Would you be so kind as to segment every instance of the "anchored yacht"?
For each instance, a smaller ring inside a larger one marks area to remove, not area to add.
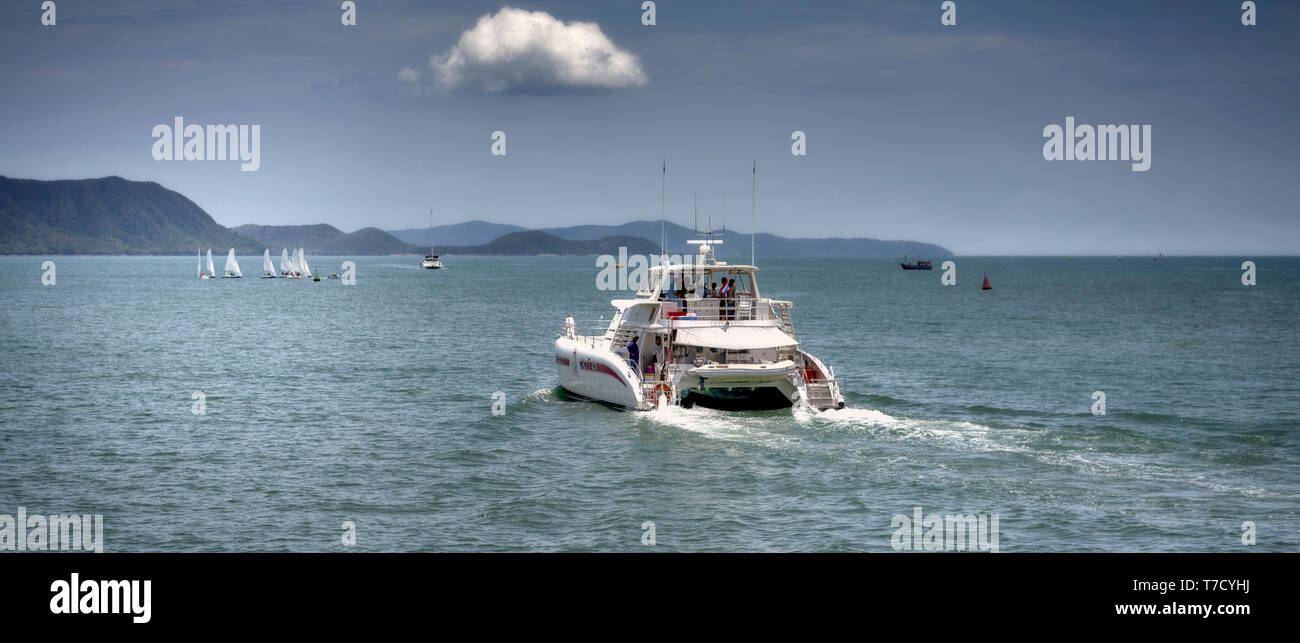
[[[699,246],[695,262],[652,266],[635,298],[612,300],[616,314],[604,329],[596,325],[589,335],[579,334],[578,324],[570,315],[555,343],[555,358],[560,386],[574,396],[635,410],[649,410],[665,405],[700,406],[725,410],[757,410],[787,408],[802,400],[817,410],[842,408],[846,402],[832,368],[800,347],[790,314],[792,302],[766,298],[759,292],[754,265],[730,265],[716,260],[713,249],[723,241],[709,237],[687,242]]]
[[[430,241],[430,252],[419,264],[419,268],[424,269],[441,269],[445,266],[437,254],[434,254],[433,237],[433,227],[432,212],[431,210],[429,235]]]

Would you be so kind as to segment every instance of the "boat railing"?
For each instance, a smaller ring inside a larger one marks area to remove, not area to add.
[[[660,319],[676,319],[686,321],[760,321],[781,319],[781,315],[776,306],[778,302],[764,298],[756,299],[752,297],[742,296],[731,298],[692,297],[665,301],[661,303]]]
[[[574,339],[594,346],[602,341],[609,339],[614,331],[610,328],[611,320],[607,319],[589,320],[575,320],[567,320],[561,330],[560,336],[570,336]]]

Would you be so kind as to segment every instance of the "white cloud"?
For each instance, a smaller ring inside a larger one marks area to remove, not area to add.
[[[515,90],[552,90],[562,88],[620,88],[646,85],[647,78],[636,56],[617,47],[604,35],[596,23],[573,22],[565,23],[542,11],[533,12],[504,6],[498,13],[481,16],[474,27],[464,32],[457,43],[445,53],[431,57],[430,64],[440,88],[449,90],[467,88],[490,92],[503,92]]]
[[[422,74],[420,70],[415,69],[408,66],[409,67],[404,67],[399,71],[397,76],[398,80],[405,82],[415,82],[419,80]]]

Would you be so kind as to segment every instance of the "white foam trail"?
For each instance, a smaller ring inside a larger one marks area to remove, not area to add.
[[[555,388],[541,388],[526,395],[521,399],[526,400],[537,400],[545,402],[553,402],[558,401],[555,391]]]
[[[638,418],[645,418],[653,422],[715,439],[762,444],[770,446],[781,446],[798,441],[794,437],[771,431],[768,427],[780,427],[784,418],[759,418],[699,407],[687,409],[674,405],[667,405],[638,414]]]
[[[945,447],[979,451],[1028,451],[1025,447],[1013,443],[1019,436],[1009,430],[1000,430],[971,422],[937,419],[922,419],[893,416],[878,410],[860,407],[849,407],[818,412],[805,406],[802,410],[796,406],[795,417],[802,424],[822,425],[834,429],[843,429],[861,431],[879,439],[902,441],[931,441],[941,443]]]
[[[831,409],[819,412],[805,405],[795,408],[795,419],[803,423],[814,421],[841,424],[868,426],[903,427],[907,421],[874,409],[851,407],[836,409]]]

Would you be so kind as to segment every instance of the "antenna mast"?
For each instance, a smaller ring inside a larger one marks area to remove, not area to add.
[[[752,172],[751,197],[752,206],[751,215],[751,265],[756,265],[755,248],[756,222],[756,161],[755,159]]]
[[[666,232],[664,206],[664,200],[666,181],[666,159],[664,159],[663,164],[661,178],[661,261],[666,252]]]

